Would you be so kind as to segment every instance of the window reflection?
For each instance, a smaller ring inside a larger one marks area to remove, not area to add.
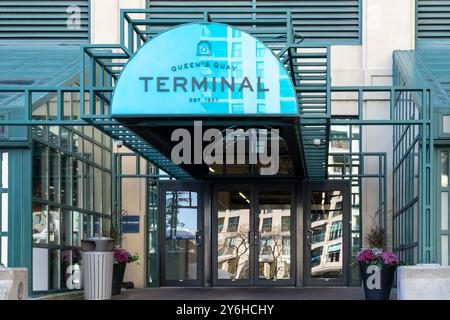
[[[342,255],[343,235],[343,210],[342,206],[343,196],[341,191],[327,191],[325,192],[313,192],[311,200],[310,226],[311,230],[310,249],[311,263],[311,276],[314,278],[343,278],[343,259]]]
[[[188,191],[168,191],[166,195],[165,228],[165,279],[178,281],[193,280],[197,280],[198,242],[198,218],[197,193]]]
[[[218,279],[231,279],[232,281],[240,279],[249,279],[249,240],[250,196],[249,192],[243,191],[222,191],[218,193],[218,220],[222,222],[223,227],[218,227],[217,231],[218,255]]]
[[[260,241],[259,250],[258,266],[260,279],[268,279],[274,281],[281,279],[290,279],[291,261],[291,193],[288,191],[261,191],[259,194],[259,202],[258,207],[259,213],[257,222]]]

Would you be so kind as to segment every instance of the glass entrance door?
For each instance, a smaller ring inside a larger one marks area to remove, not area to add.
[[[191,183],[186,183],[162,182],[160,188],[160,200],[161,241],[161,285],[190,286],[201,285],[202,276],[203,248],[202,211],[203,206],[201,189],[199,184]]]
[[[348,220],[349,187],[348,183],[334,182],[309,184],[305,194],[305,245],[305,285],[347,285],[347,266],[349,258],[348,253],[348,239],[349,225]]]
[[[293,215],[294,187],[288,184],[272,185],[262,185],[236,184],[230,185],[218,185],[213,188],[213,242],[212,246],[213,254],[213,285],[289,285],[294,284],[294,261],[293,256],[294,246],[290,244],[296,242],[292,239],[295,215]]]

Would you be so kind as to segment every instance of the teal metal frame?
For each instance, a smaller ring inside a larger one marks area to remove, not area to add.
[[[364,86],[332,87],[330,79],[330,46],[303,42],[303,38],[294,32],[291,11],[271,9],[189,9],[188,12],[199,14],[189,22],[222,22],[239,27],[261,39],[276,52],[278,57],[287,68],[296,87],[300,110],[298,133],[301,138],[307,172],[307,180],[323,180],[334,178],[358,180],[360,188],[362,178],[372,176],[361,172],[337,177],[328,174],[330,130],[332,125],[360,126],[394,126],[400,141],[409,134],[410,128],[417,127],[416,135],[413,140],[419,155],[418,174],[420,190],[417,196],[420,237],[412,246],[419,249],[418,261],[423,262],[435,261],[436,252],[432,241],[434,236],[431,194],[433,190],[433,141],[432,100],[431,89],[425,85],[405,86],[403,82],[396,81],[396,86],[368,87]],[[142,18],[155,11],[147,9],[129,9],[121,11],[120,45],[81,45],[80,82],[79,86],[36,87],[16,86],[0,87],[0,92],[17,94],[23,98],[23,119],[0,119],[0,126],[94,126],[115,140],[122,140],[127,147],[168,174],[168,178],[190,179],[189,175],[128,128],[117,122],[110,114],[109,109],[115,82],[128,61],[137,50],[156,33],[151,29],[152,19]],[[388,94],[390,111],[388,119],[369,119],[364,112],[365,95],[376,93]],[[332,95],[337,93],[356,95],[356,114],[337,116],[332,114]],[[56,113],[41,120],[33,114],[33,96],[37,93],[56,98]],[[88,99],[80,99],[80,110],[70,115],[66,113],[64,94],[75,92]],[[413,118],[404,111],[411,97],[415,97],[414,107],[418,109]],[[397,242],[393,249],[402,254],[410,244]],[[395,173],[402,177],[400,167],[404,157],[394,160]],[[232,18],[236,14],[244,12],[255,18]],[[117,188],[117,168],[113,166],[114,176],[113,188]],[[384,190],[381,206],[386,214],[386,194]],[[171,21],[167,28],[187,21]],[[385,185],[385,174],[379,173],[377,177],[384,181],[380,184]],[[361,167],[365,155],[358,152]],[[321,146],[315,147],[314,139],[321,141]],[[118,195],[114,194],[113,203],[117,205]],[[406,206],[395,212],[399,217]],[[268,17],[262,19],[256,18],[259,13]],[[159,175],[152,175],[149,179],[158,179]],[[172,11],[179,13],[187,11],[183,9]],[[273,30],[264,36],[264,30]],[[380,160],[386,169],[386,161]],[[135,19],[132,15],[141,16]]]

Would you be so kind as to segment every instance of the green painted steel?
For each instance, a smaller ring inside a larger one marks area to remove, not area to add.
[[[416,36],[417,44],[438,43],[450,42],[450,2],[447,0],[416,0]]]
[[[27,1],[14,1],[0,0],[0,43],[56,43],[60,44],[64,43],[68,44],[87,43],[90,41],[90,0],[83,0],[73,1],[67,0],[51,1],[39,0]]]
[[[433,149],[435,134],[433,126],[436,121],[434,114],[441,102],[441,92],[436,91],[437,81],[433,81],[428,69],[417,52],[394,52],[394,83],[401,85],[421,85],[431,87],[426,91],[400,93],[396,98],[397,102],[394,115],[398,121],[398,125],[394,126],[393,145],[394,149],[393,160],[394,187],[393,244],[394,249],[402,259],[409,263],[421,262],[425,263],[436,262],[439,254],[436,249],[436,230],[435,225],[436,213],[433,193],[435,177],[434,169],[434,153]],[[420,118],[426,120],[420,125],[414,125],[407,120]],[[437,99],[436,104],[433,99]]]
[[[192,18],[193,14],[187,12],[192,9],[200,8],[208,10],[212,9],[225,11],[233,7],[239,11],[231,17],[224,14],[224,18],[228,19],[235,25],[238,19],[243,24],[247,23],[251,25],[252,20],[262,21],[266,19],[270,21],[267,15],[262,13],[251,15],[247,13],[249,9],[262,9],[272,12],[280,9],[285,11],[290,10],[292,17],[292,24],[294,32],[304,38],[305,42],[318,42],[326,44],[344,44],[356,44],[361,42],[361,24],[362,4],[360,0],[337,0],[333,1],[325,0],[287,0],[283,1],[263,0],[240,0],[234,1],[224,0],[214,1],[196,0],[192,1],[174,0],[147,0],[147,6],[153,11],[147,16],[154,19],[153,25],[156,29],[169,27],[171,21],[182,23]],[[213,19],[219,18],[222,13],[211,13]],[[174,10],[188,11],[182,15]]]

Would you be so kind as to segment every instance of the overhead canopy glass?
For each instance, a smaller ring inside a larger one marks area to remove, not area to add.
[[[148,41],[130,60],[121,74],[115,88],[112,104],[112,116],[193,115],[262,114],[286,115],[298,113],[294,88],[285,67],[264,44],[247,33],[223,24],[211,23],[194,23],[180,26],[164,32]]]
[[[128,62],[117,81],[113,95],[111,110],[112,117],[138,135],[170,160],[176,142],[172,138],[175,130],[185,130],[195,140],[193,148],[189,153],[197,154],[208,144],[195,132],[194,121],[201,121],[202,130],[216,129],[223,133],[229,128],[245,130],[256,129],[260,136],[262,132],[274,129],[279,130],[279,136],[268,141],[279,140],[280,152],[280,168],[278,175],[304,176],[304,169],[302,165],[300,127],[299,123],[296,90],[285,67],[269,48],[252,36],[228,25],[213,23],[193,23],[179,26],[162,33],[145,43]],[[236,164],[214,165],[194,162],[178,164],[186,172],[193,177],[202,177],[224,175],[259,175],[262,168],[260,163],[240,165]],[[196,149],[195,143],[201,143],[200,148]],[[236,142],[245,139],[237,137]]]

